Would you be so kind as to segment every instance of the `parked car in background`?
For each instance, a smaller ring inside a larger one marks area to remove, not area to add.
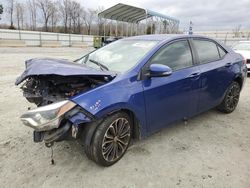
[[[250,73],[250,41],[241,41],[237,43],[233,48],[235,51],[236,52],[240,54],[245,58],[247,67],[248,69],[248,73]]]
[[[122,38],[123,37],[108,37],[104,39],[103,44],[104,45],[106,45],[118,40]]]
[[[47,58],[39,59],[33,59],[26,61],[26,69],[16,82],[16,86],[23,82],[22,89],[27,101],[37,104],[38,108],[27,111],[21,116],[21,120],[25,125],[34,129],[34,142],[44,141],[49,148],[55,142],[68,139],[81,139],[88,157],[100,165],[109,166],[120,160],[129,146],[131,139],[142,139],[177,121],[185,120],[213,108],[225,113],[230,113],[234,111],[238,103],[241,91],[244,84],[247,71],[244,59],[241,55],[217,41],[206,37],[189,35],[146,35],[121,39],[88,54],[77,60],[73,63],[65,60],[51,59]]]

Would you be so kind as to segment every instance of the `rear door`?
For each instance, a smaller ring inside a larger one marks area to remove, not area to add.
[[[197,67],[193,65],[193,61],[192,54],[190,48],[189,42],[186,40],[178,40],[164,46],[156,53],[146,65],[143,69],[145,70],[144,73],[148,70],[151,64],[163,64],[169,66],[173,71],[172,75],[165,77],[159,77],[145,78],[142,82],[146,107],[146,113],[147,123],[151,133],[162,128],[168,124],[189,116],[195,113],[197,109],[198,95],[197,93],[198,89],[199,75],[199,71]]]
[[[225,92],[229,85],[233,75],[231,70],[232,66],[230,55],[218,44],[214,41],[206,39],[194,38],[191,42],[195,52],[199,64],[198,67],[201,73],[200,78],[200,87],[198,107],[198,111],[201,112],[205,111],[218,105],[221,101],[223,97]]]

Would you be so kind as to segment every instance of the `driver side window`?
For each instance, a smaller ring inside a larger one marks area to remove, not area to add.
[[[169,66],[173,71],[181,69],[192,66],[192,56],[189,44],[187,40],[182,40],[180,41],[174,42],[168,45],[162,47],[153,57],[150,62],[150,64],[161,64]]]

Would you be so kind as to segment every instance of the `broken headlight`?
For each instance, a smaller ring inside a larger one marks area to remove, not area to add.
[[[56,128],[58,128],[63,115],[74,107],[76,106],[76,104],[68,100],[64,100],[66,101],[63,101],[51,104],[31,110],[30,110],[23,114],[20,118],[24,125],[34,128],[37,131],[41,131],[50,130]]]

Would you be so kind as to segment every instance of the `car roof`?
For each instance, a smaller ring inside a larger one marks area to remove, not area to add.
[[[200,38],[211,39],[209,38],[204,36],[196,35],[180,34],[153,34],[149,35],[142,35],[130,37],[125,38],[122,40],[144,40],[159,41],[163,41],[172,39],[185,38]]]

